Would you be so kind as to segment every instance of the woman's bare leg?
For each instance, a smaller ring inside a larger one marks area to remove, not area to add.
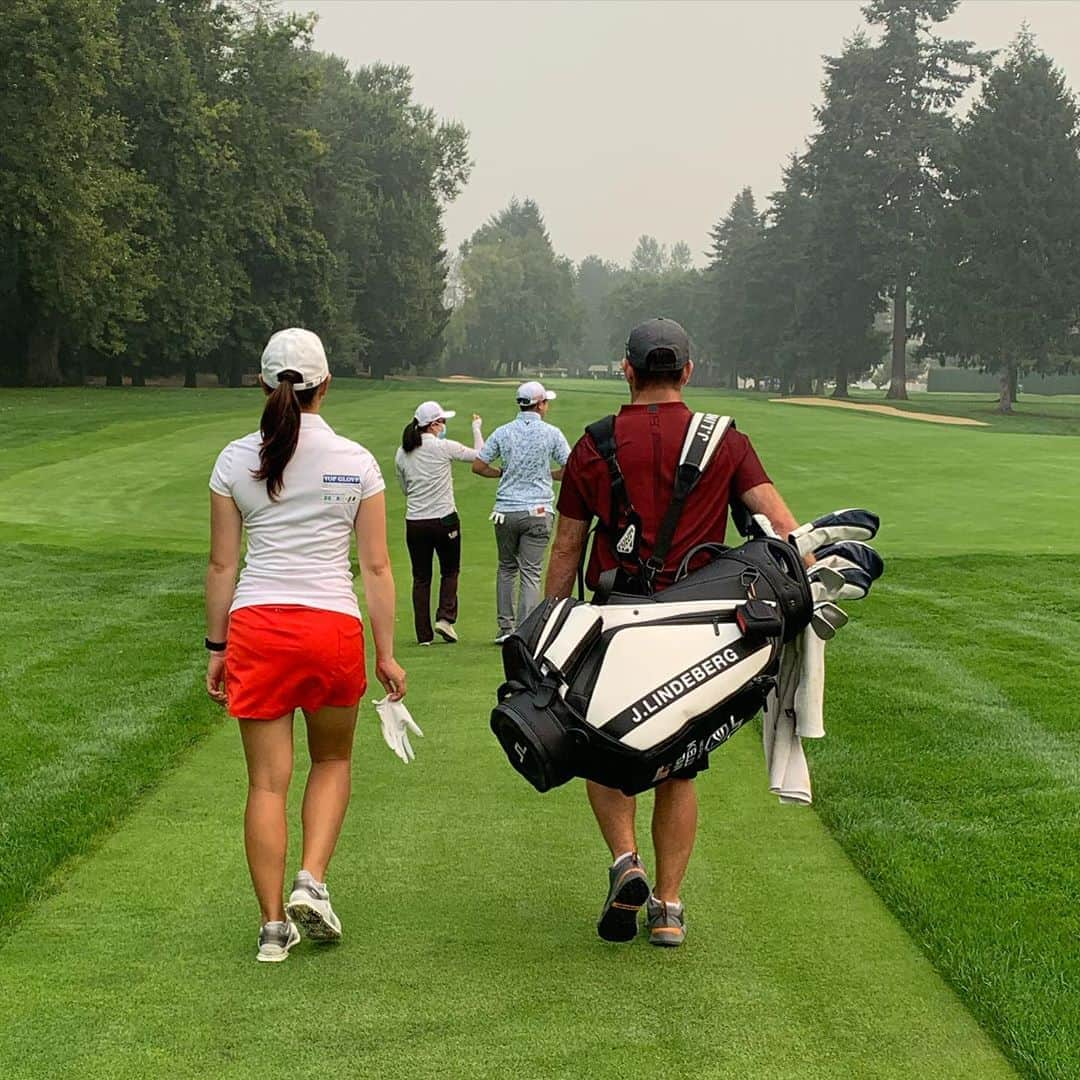
[[[264,922],[285,920],[283,895],[287,839],[286,800],[292,771],[293,755],[292,713],[274,720],[240,719],[239,724],[247,762],[249,785],[245,816],[245,846],[250,873]]]
[[[326,871],[337,842],[347,809],[351,792],[351,758],[358,705],[348,707],[325,707],[312,713],[305,712],[311,767],[304,795],[302,812],[303,832],[303,854],[301,868],[307,870],[319,882],[325,881]]]

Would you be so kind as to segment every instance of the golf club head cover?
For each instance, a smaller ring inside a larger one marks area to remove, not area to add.
[[[789,541],[794,544],[803,556],[813,553],[826,544],[848,540],[863,541],[873,539],[878,530],[880,521],[877,515],[867,510],[854,508],[835,511],[800,526],[789,535]]]
[[[870,590],[873,580],[867,572],[850,561],[834,555],[818,561],[809,569],[807,574],[815,600],[827,599],[834,601],[864,599]]]
[[[833,565],[830,560],[835,556],[863,570],[874,581],[881,577],[884,571],[884,561],[874,548],[863,542],[855,540],[847,540],[824,545],[817,549],[815,553],[817,559],[828,565]],[[843,572],[842,566],[833,567]]]

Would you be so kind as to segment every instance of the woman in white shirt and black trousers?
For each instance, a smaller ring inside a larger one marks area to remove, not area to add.
[[[454,411],[444,410],[436,401],[426,401],[418,407],[413,418],[403,431],[402,444],[395,457],[395,467],[400,486],[407,499],[406,522],[406,540],[411,562],[413,579],[412,596],[416,636],[419,645],[431,645],[436,631],[447,643],[456,643],[458,639],[454,626],[458,613],[458,582],[461,552],[460,520],[456,509],[451,468],[453,461],[472,462],[483,445],[480,417],[474,414],[472,422],[473,448],[445,437],[447,421],[456,415]],[[431,590],[433,558],[438,555],[440,574],[439,597],[434,628],[431,621]]]
[[[393,657],[395,591],[387,547],[384,484],[376,459],[363,447],[336,434],[319,415],[331,379],[320,338],[295,327],[273,334],[262,355],[261,380],[266,399],[259,431],[230,443],[218,457],[211,478],[211,549],[206,585],[208,693],[238,719],[249,776],[244,832],[247,858],[262,917],[257,959],[281,962],[300,938],[299,926],[314,940],[337,940],[342,927],[331,906],[324,878],[347,810],[351,787],[351,756],[358,705],[366,689],[363,627],[348,558],[354,533],[375,650],[375,676],[394,700],[405,695],[406,674]],[[293,766],[293,714],[298,707],[304,711],[311,762],[302,808],[302,859],[287,905],[282,903],[287,845],[286,798]],[[247,559],[237,582],[242,533],[247,530]]]

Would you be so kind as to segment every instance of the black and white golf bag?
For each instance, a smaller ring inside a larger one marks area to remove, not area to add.
[[[725,741],[760,710],[776,676],[781,646],[809,624],[813,607],[809,587],[796,547],[782,540],[765,537],[732,549],[715,548],[714,560],[653,597],[612,593],[602,606],[569,599],[543,602],[503,646],[505,677],[490,723],[512,765],[541,792],[581,776],[635,795],[698,760]]]

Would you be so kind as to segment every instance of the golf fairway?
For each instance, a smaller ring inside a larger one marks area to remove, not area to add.
[[[252,392],[152,392],[70,393],[46,426],[35,395],[3,395],[25,430],[0,467],[0,532],[35,566],[35,543],[70,549],[55,573],[122,573],[128,553],[138,551],[139,596],[124,595],[124,611],[160,625],[125,639],[124,652],[109,654],[110,633],[82,651],[72,635],[49,638],[50,621],[90,628],[111,616],[110,591],[75,596],[62,580],[35,579],[20,600],[39,615],[15,625],[21,675],[3,685],[11,730],[77,699],[86,738],[36,747],[58,789],[67,775],[106,777],[125,768],[105,734],[95,740],[95,711],[172,732],[169,751],[103,813],[96,835],[58,843],[56,877],[33,886],[0,942],[0,1076],[6,1078],[320,1077],[708,1077],[756,1080],[1005,1077],[1013,1070],[811,810],[781,806],[767,792],[757,727],[750,725],[714,756],[699,784],[702,826],[684,891],[690,936],[678,951],[602,943],[593,928],[606,888],[607,855],[577,782],[540,797],[511,770],[486,725],[501,667],[493,645],[494,545],[485,519],[495,488],[461,470],[456,477],[463,532],[461,645],[413,645],[399,493],[389,495],[391,540],[398,587],[398,660],[409,670],[409,708],[425,732],[408,767],[383,746],[370,700],[361,707],[351,809],[328,879],[346,935],[340,946],[299,945],[284,965],[254,963],[258,916],[244,864],[241,819],[246,783],[236,726],[195,697],[204,669],[198,560],[205,547],[206,477],[219,446],[256,426],[259,402]],[[799,517],[862,504],[882,514],[882,554],[944,555],[969,548],[1006,553],[1037,499],[1023,490],[1020,447],[1038,441],[823,410],[793,410],[701,393],[691,403],[735,412]],[[399,431],[418,400],[434,395],[450,408],[483,412],[487,432],[513,412],[506,388],[335,384],[324,414],[333,427],[374,450],[388,479]],[[936,512],[902,483],[914,460],[945,448],[966,497],[990,500],[988,519]],[[622,399],[617,387],[562,392],[550,418],[571,436]],[[18,874],[19,836],[34,837],[14,783],[0,790],[0,819],[11,832],[9,874]],[[190,674],[159,709],[136,692],[154,670]],[[297,829],[306,755],[300,725],[290,824]],[[1039,462],[1043,471],[1067,470],[1069,440],[1057,439]],[[647,796],[639,813],[639,839],[651,869]],[[1053,548],[1068,531],[1064,517],[1033,546]],[[80,811],[74,804],[55,825],[60,837]]]

